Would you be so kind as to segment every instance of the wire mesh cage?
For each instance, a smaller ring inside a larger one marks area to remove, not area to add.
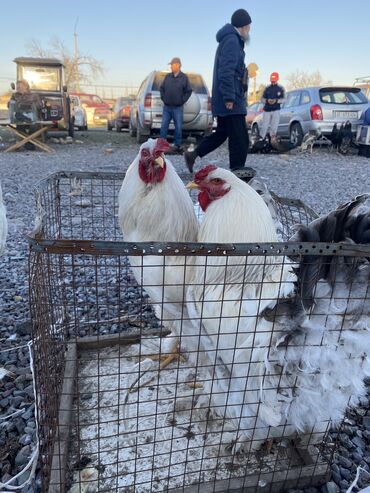
[[[30,236],[30,291],[34,360],[37,390],[40,455],[44,492],[197,492],[269,492],[325,482],[335,445],[327,437],[331,424],[340,425],[347,404],[355,405],[353,385],[360,394],[362,374],[359,370],[356,382],[340,382],[340,378],[365,364],[361,335],[368,327],[361,317],[368,317],[368,270],[339,293],[335,289],[349,283],[338,274],[344,264],[352,266],[370,254],[366,246],[298,243],[216,245],[196,244],[124,243],[117,220],[118,196],[124,173],[60,173],[51,176],[37,188],[37,217],[35,233]],[[327,264],[338,283],[316,282],[321,302],[311,308],[305,319],[289,316],[280,307],[290,303],[298,263],[303,258]],[[274,206],[284,239],[290,236],[296,221],[307,224],[317,215],[301,203],[273,196]],[[164,274],[162,284],[151,282],[151,274],[158,269]]]

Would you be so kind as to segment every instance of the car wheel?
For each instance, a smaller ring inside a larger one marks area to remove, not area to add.
[[[129,126],[129,135],[132,137],[136,137],[136,129],[133,127],[132,122],[130,117]]]
[[[302,143],[304,135],[303,132],[302,128],[300,124],[296,122],[295,122],[291,125],[290,132],[290,142],[296,146],[300,146]]]
[[[148,136],[148,135],[143,133],[143,129],[140,126],[139,120],[137,120],[136,139],[137,143],[140,144],[144,143],[147,140]]]
[[[74,124],[74,119],[73,117],[69,119],[68,132],[68,137],[69,135],[72,139],[74,136],[74,129],[75,131]]]
[[[107,125],[107,129],[108,131],[112,131],[113,128],[111,124],[108,122]]]

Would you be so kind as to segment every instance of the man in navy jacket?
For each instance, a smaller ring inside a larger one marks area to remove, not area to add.
[[[176,57],[170,61],[171,69],[171,73],[167,74],[160,88],[160,92],[161,98],[164,104],[163,108],[162,123],[160,132],[160,136],[166,140],[168,132],[170,121],[173,120],[175,128],[174,139],[174,144],[172,147],[173,152],[180,151],[182,141],[183,107],[192,94],[192,90],[187,75],[181,71],[181,62],[180,58]]]
[[[216,38],[219,44],[215,56],[212,93],[212,111],[217,120],[217,127],[216,132],[205,138],[196,149],[184,153],[186,164],[191,172],[195,162],[196,157],[202,157],[219,147],[228,137],[230,169],[237,169],[245,166],[249,144],[248,135],[245,116],[247,112],[245,94],[247,90],[247,82],[248,76],[244,61],[245,57],[244,46],[249,37],[251,18],[245,9],[238,9],[231,18],[231,24],[227,24],[217,32]]]

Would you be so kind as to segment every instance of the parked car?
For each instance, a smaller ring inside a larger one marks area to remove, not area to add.
[[[71,97],[72,96],[78,97],[80,102],[81,106],[85,109],[87,117],[87,122],[88,126],[94,126],[107,125],[107,122],[110,117],[111,110],[110,105],[105,102],[97,95],[93,94],[75,93],[71,93]]]
[[[129,128],[130,114],[131,107],[133,103],[134,98],[130,97],[118,97],[114,105],[112,112],[108,120],[107,125],[108,130],[112,130],[114,127],[117,132],[119,132],[124,128]]]
[[[368,77],[362,77],[355,79],[353,86],[360,88],[370,102],[370,76],[366,76]]]
[[[263,112],[264,105],[265,104],[259,101],[255,103],[249,106],[248,105],[246,120],[248,128],[251,128],[252,123],[256,116]]]
[[[131,136],[136,136],[137,141],[141,142],[151,135],[158,134],[160,130],[162,121],[163,105],[160,96],[160,87],[167,73],[163,71],[153,71],[145,78],[140,87],[136,98],[131,108],[129,128]],[[211,100],[208,88],[203,78],[200,74],[192,73],[187,73],[193,92],[191,96],[184,106],[183,129],[183,136],[193,135],[199,137],[212,131],[213,120],[211,108]],[[173,131],[174,127],[171,122],[170,131]]]
[[[72,113],[74,121],[74,126],[80,130],[88,130],[87,116],[85,108],[84,108],[81,103],[80,98],[81,97],[72,95],[70,96],[72,108]]]
[[[278,131],[278,136],[290,138],[291,142],[297,145],[301,144],[303,137],[307,132],[319,129],[323,135],[330,135],[335,123],[340,124],[349,120],[352,125],[352,132],[356,133],[358,125],[362,125],[364,112],[368,106],[368,100],[360,88],[354,87],[310,87],[306,88],[293,90],[287,93],[286,100],[281,109]],[[259,114],[254,120],[252,124],[252,133],[256,134],[260,131],[263,115]]]
[[[64,65],[60,60],[48,58],[19,57],[14,59],[17,71],[17,80],[25,79],[29,83],[31,92],[38,95],[42,105],[40,119],[44,121],[51,122],[50,130],[66,131],[72,137],[74,133],[73,116],[70,101],[70,96],[64,83]],[[11,89],[15,89],[14,82]]]

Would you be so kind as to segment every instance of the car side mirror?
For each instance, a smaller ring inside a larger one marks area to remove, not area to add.
[[[12,85],[10,85],[12,90],[15,90],[15,85],[13,81],[11,84]]]
[[[63,88],[63,92],[67,92],[68,89],[66,85],[64,85]]]

